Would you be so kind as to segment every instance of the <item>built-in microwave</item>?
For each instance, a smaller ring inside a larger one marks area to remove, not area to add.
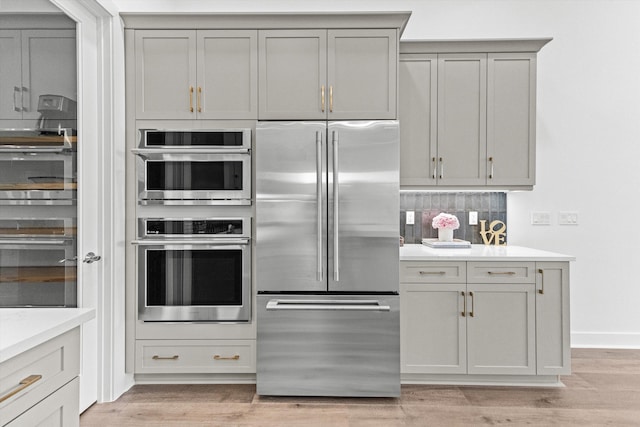
[[[137,156],[136,169],[138,180],[138,203],[143,205],[152,204],[177,205],[251,205],[251,129],[199,130],[175,130],[141,129],[139,147],[131,151]]]

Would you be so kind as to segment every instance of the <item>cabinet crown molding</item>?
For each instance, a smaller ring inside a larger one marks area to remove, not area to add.
[[[412,12],[402,12],[351,12],[331,13],[327,12],[311,13],[227,13],[177,14],[171,13],[153,14],[121,13],[126,28],[139,29],[281,29],[326,28],[336,29],[345,28],[355,29],[364,28],[374,29],[379,28],[399,28],[399,35],[403,32]]]
[[[521,52],[537,52],[554,38],[548,37],[544,38],[526,38],[504,39],[450,39],[434,40],[400,40],[400,54],[423,53],[477,53],[488,52],[497,53],[502,52],[506,53]]]

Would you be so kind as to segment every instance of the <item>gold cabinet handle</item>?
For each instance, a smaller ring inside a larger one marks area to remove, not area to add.
[[[330,86],[329,91],[329,112],[333,112],[333,88],[334,87]]]
[[[447,273],[444,271],[419,271],[419,274],[422,275],[444,275]]]
[[[323,84],[321,87],[321,112],[325,113],[325,87]]]
[[[193,101],[193,94],[194,90],[193,86],[190,86],[189,89],[189,100],[190,112],[194,112]]]
[[[466,317],[467,305],[465,293],[464,291],[461,291],[461,295],[463,299],[463,311],[461,312],[461,316],[464,317]]]
[[[444,166],[443,157],[439,157],[440,167],[440,173],[439,178],[442,179],[443,179],[444,175]]]
[[[197,110],[198,112],[202,112],[201,101],[202,88],[199,85],[197,95]]]
[[[42,375],[30,375],[19,382],[17,386],[8,392],[4,395],[0,397],[0,402],[4,401],[15,395],[33,384],[42,378]]]
[[[494,168],[493,157],[489,157],[490,167],[489,179],[493,179],[494,175]]]
[[[240,355],[237,354],[233,356],[228,357],[224,357],[220,355],[217,354],[213,356],[214,361],[215,360],[238,360],[240,359]]]
[[[154,360],[178,360],[180,356],[176,355],[166,357],[155,355],[151,358]]]
[[[474,294],[473,292],[469,292],[469,296],[471,297],[471,309],[469,313],[470,318],[471,317],[474,317],[474,311],[475,307]]]
[[[488,271],[488,274],[491,275],[509,275],[511,276],[516,274],[516,272],[512,271],[498,272]]]
[[[538,269],[538,272],[541,276],[541,289],[538,290],[539,295],[540,294],[544,294],[544,273],[543,269]]]
[[[437,170],[437,166],[436,157],[432,157],[433,168],[432,179],[436,179]]]

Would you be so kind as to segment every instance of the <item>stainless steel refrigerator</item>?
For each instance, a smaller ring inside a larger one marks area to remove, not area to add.
[[[398,396],[400,392],[399,279],[399,130],[397,121],[353,121],[346,122],[259,122],[256,131],[256,271],[257,291],[257,393],[263,395],[377,396]]]

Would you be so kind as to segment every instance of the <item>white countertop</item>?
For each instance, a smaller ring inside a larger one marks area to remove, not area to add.
[[[95,310],[87,308],[0,308],[0,363],[22,353],[70,330],[95,317]]]
[[[406,244],[400,248],[400,261],[441,261],[445,260],[454,261],[576,261],[574,256],[567,255],[519,246],[502,246],[475,244],[468,248],[433,248],[420,244]]]

